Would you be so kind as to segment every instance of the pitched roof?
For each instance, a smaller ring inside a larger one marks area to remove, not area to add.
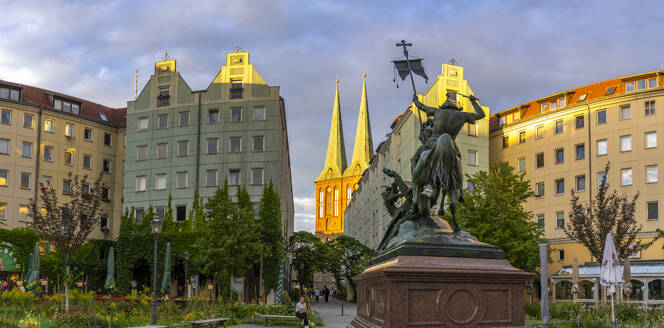
[[[81,103],[81,112],[80,117],[105,125],[120,128],[126,126],[126,107],[116,109],[109,107],[84,99],[45,89],[23,84],[0,80],[0,84],[17,87],[21,88],[21,92],[22,96],[20,102],[29,105],[37,105],[50,110],[62,112],[53,108],[49,95],[52,95],[79,102]],[[108,120],[105,121],[101,119],[100,114],[104,114]]]
[[[572,106],[597,100],[619,96],[628,93],[634,93],[637,91],[625,92],[624,82],[628,82],[646,78],[658,77],[658,88],[662,88],[663,81],[662,78],[664,70],[661,70],[607,80],[552,94],[502,111],[490,116],[490,131],[494,131],[501,128],[499,118],[502,114],[506,114],[514,111],[521,110],[520,122],[538,116],[554,112],[561,109],[551,110],[544,113],[540,112],[540,104],[558,99],[565,96],[566,100],[566,105],[563,109]],[[610,88],[615,88],[611,94],[606,93]],[[586,98],[582,98],[584,94]]]

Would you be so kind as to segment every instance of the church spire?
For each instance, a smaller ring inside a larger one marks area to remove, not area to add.
[[[366,85],[366,74],[363,74],[363,87],[361,96],[361,100],[354,146],[352,161],[348,169],[344,172],[344,176],[352,176],[361,175],[363,171],[369,167],[369,163],[373,154],[373,148],[367,98]]]
[[[341,118],[339,96],[339,81],[336,79],[336,89],[334,101],[333,112],[326,157],[324,168],[316,181],[333,178],[341,177],[347,166],[345,147],[343,135],[342,119]]]

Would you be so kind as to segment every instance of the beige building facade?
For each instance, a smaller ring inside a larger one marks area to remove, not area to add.
[[[345,212],[345,233],[357,239],[364,244],[376,249],[391,219],[385,208],[381,195],[383,188],[392,182],[383,173],[384,167],[399,173],[405,182],[412,180],[410,159],[421,144],[419,139],[420,123],[427,121],[426,113],[416,110],[412,104],[405,111],[397,116],[391,126],[391,131],[385,140],[379,144],[367,170],[365,170],[358,184],[358,188],[352,194],[352,199]],[[455,139],[462,156],[462,173],[471,175],[481,170],[488,170],[489,156],[489,107],[482,106],[487,116],[473,125],[466,125]],[[451,96],[456,93],[467,96],[475,95],[467,80],[464,79],[464,68],[458,65],[442,64],[441,72],[425,93],[419,96],[422,103],[428,106],[440,106],[448,99],[448,95],[465,111],[472,112],[473,108],[468,99],[459,95]]]
[[[607,179],[610,188],[630,197],[639,192],[635,217],[644,230],[638,235],[644,244],[656,235],[656,228],[662,228],[661,207],[664,200],[664,180],[660,178],[664,157],[664,127],[663,123],[664,107],[663,70],[613,79],[553,94],[503,111],[491,117],[490,161],[504,161],[515,167],[518,172],[524,172],[537,196],[528,200],[526,206],[550,243],[554,262],[549,268],[551,273],[559,271],[562,266],[569,266],[576,257],[580,263],[594,260],[583,246],[570,240],[561,228],[569,223],[570,201],[570,190],[574,190],[582,202],[586,203],[596,196],[601,179]],[[632,259],[661,259],[664,254],[661,240],[649,248],[633,254]],[[610,163],[609,175],[605,174],[606,163]]]

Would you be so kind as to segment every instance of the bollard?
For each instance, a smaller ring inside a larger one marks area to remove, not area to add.
[[[344,308],[344,302],[342,299],[341,306],[341,315],[343,318]]]

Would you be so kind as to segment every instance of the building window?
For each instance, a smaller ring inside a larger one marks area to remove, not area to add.
[[[230,99],[242,99],[243,97],[242,79],[231,79],[230,82]]]
[[[558,259],[561,263],[562,262],[565,260],[565,254],[564,250],[559,250],[558,253]]]
[[[583,144],[577,144],[579,145],[575,145],[575,156],[576,160],[583,160],[585,157],[585,145]]]
[[[112,135],[108,133],[105,133],[104,136],[104,145],[108,146],[112,146]]]
[[[79,104],[71,103],[73,102],[58,99],[54,99],[54,109],[59,110],[70,113],[79,114],[79,108],[80,108]]]
[[[563,148],[559,148],[555,150],[555,164],[559,164],[564,163],[564,150]]]
[[[83,185],[82,183],[82,188],[81,193],[85,195],[85,194],[89,195],[90,193],[90,184],[86,183],[84,183]]]
[[[93,130],[89,128],[85,128],[84,131],[84,140],[88,141],[92,141],[93,137]]]
[[[210,124],[214,124],[219,123],[219,110],[217,109],[210,109],[208,112],[208,123]]]
[[[630,105],[623,105],[621,106],[620,107],[620,120],[626,120],[631,119],[631,110]]]
[[[563,211],[559,211],[557,212],[556,213],[556,228],[562,229],[564,226],[564,213]]]
[[[10,155],[9,154],[10,144],[10,140],[6,139],[0,139],[0,154]]]
[[[23,116],[24,118],[23,127],[26,128],[33,128],[34,116],[30,114],[24,114]]]
[[[106,201],[110,201],[111,195],[110,189],[106,187],[102,187],[102,200]]]
[[[648,89],[657,87],[657,79],[655,78],[651,78],[649,79],[648,80]]]
[[[656,148],[657,146],[657,141],[656,132],[646,132],[645,135],[645,148]]]
[[[167,176],[166,174],[156,174],[155,177],[155,190],[166,190]]]
[[[186,220],[186,205],[180,205],[176,206],[176,222],[182,222]]]
[[[564,178],[560,178],[562,179],[556,179],[555,181],[556,191],[556,195],[561,195],[565,193]]]
[[[241,122],[242,120],[242,108],[231,108],[230,115],[230,121],[233,122]]]
[[[585,175],[579,175],[581,176],[576,176],[576,190],[579,191],[585,191],[586,187],[586,180]]]
[[[526,142],[526,135],[525,131],[520,131],[518,134],[518,143],[521,144]]]
[[[67,123],[65,126],[65,136],[70,138],[74,138],[75,136],[75,128],[74,124]]]
[[[621,136],[620,139],[620,151],[623,152],[627,152],[632,150],[631,137],[631,135],[626,135],[628,136]]]
[[[265,107],[254,107],[254,121],[265,121],[266,117],[265,114]]]
[[[647,204],[647,220],[658,220],[658,201],[648,201]]]
[[[233,153],[237,153],[241,152],[241,137],[231,137],[230,140],[230,152]]]
[[[337,187],[335,187],[334,192],[334,216],[339,216],[339,192]]]
[[[8,186],[8,177],[9,175],[7,170],[4,170],[0,169],[0,186],[1,186],[5,187]]]
[[[585,100],[587,96],[587,93],[585,93],[579,96],[577,101],[580,102]]]
[[[597,155],[600,156],[607,155],[608,152],[607,147],[607,140],[605,139],[601,140],[598,140],[597,143]]]
[[[555,134],[558,134],[563,133],[563,121],[561,120],[555,122]]]
[[[474,123],[476,124],[468,124],[467,127],[468,128],[467,133],[470,136],[477,136],[478,134],[478,123]]]
[[[147,160],[147,151],[148,153],[147,145],[140,145],[136,148],[137,150],[136,161],[143,161]]]
[[[54,124],[55,126],[54,120],[50,119],[46,119],[44,123],[44,131],[52,133],[54,133]]]
[[[621,185],[623,186],[632,185],[632,170],[631,168],[627,168],[625,169],[621,169]]]
[[[164,159],[168,157],[168,143],[158,143],[157,146],[157,159]]]
[[[178,141],[178,156],[181,157],[188,156],[188,147],[189,143],[188,140],[180,140],[182,141]]]
[[[264,150],[264,137],[262,136],[254,136],[253,139],[253,151],[256,152],[263,152]]]
[[[518,172],[525,172],[526,170],[526,159],[525,157],[521,157],[517,160],[518,165],[517,166],[518,168]]]
[[[545,193],[545,187],[544,182],[538,182],[540,183],[536,183],[535,192],[536,197],[544,197]]]
[[[602,183],[606,183],[608,186],[608,181],[605,172],[598,172],[598,187],[601,187]]]
[[[542,103],[540,108],[540,112],[543,113],[545,113],[548,109],[548,103]]]
[[[544,136],[544,126],[537,126],[536,129],[536,139],[542,139]]]
[[[23,142],[22,147],[22,157],[27,158],[32,158],[32,143],[27,142]]]
[[[562,108],[566,106],[566,101],[565,97],[558,99],[558,108]]]
[[[102,216],[100,219],[100,229],[103,230],[107,230],[109,229],[108,224],[108,217],[106,216]]]
[[[580,129],[584,128],[584,116],[582,115],[580,116],[576,116],[575,119],[575,127],[576,129]]]
[[[106,122],[108,121],[107,116],[103,113],[99,113],[99,115],[100,119],[101,119]]]
[[[163,219],[165,217],[166,211],[166,207],[164,206],[156,206],[155,209],[155,216],[156,216]]]
[[[217,186],[218,175],[218,171],[216,170],[207,170],[206,173],[206,186]]]
[[[229,172],[229,185],[236,186],[240,185],[240,170],[238,169],[230,169]]]
[[[146,176],[136,176],[135,181],[135,191],[138,192],[142,192],[146,190],[146,183],[147,181]]]
[[[507,136],[503,136],[502,141],[502,147],[503,149],[508,148],[509,144],[509,137]]]
[[[321,189],[319,192],[319,218],[325,217],[324,216],[324,193]],[[350,187],[347,188],[350,190]]]
[[[550,102],[550,110],[553,111],[557,109],[557,103],[555,100],[554,102]]]
[[[53,178],[49,176],[43,176],[42,181],[42,186],[43,186],[47,189],[51,187],[53,183]]]
[[[539,168],[544,167],[544,153],[537,153],[536,156],[536,168]]]
[[[655,100],[651,100],[649,101],[645,101],[644,105],[645,115],[645,116],[654,115],[656,114],[655,104]]]
[[[87,154],[84,154],[83,157],[83,161],[82,165],[84,169],[91,169],[91,165],[92,159],[91,155]]]
[[[473,150],[468,150],[468,164],[471,165],[476,166],[477,164],[477,151]]]
[[[189,122],[190,114],[189,112],[179,112],[178,116],[179,118],[179,125],[180,127],[184,127],[189,126]]]
[[[597,125],[605,124],[607,123],[606,110],[601,110],[597,111]]]
[[[54,162],[53,161],[54,148],[51,146],[44,146],[44,161]],[[0,153],[1,151],[1,141],[3,140],[0,140]]]
[[[62,193],[65,195],[70,195],[72,192],[72,180],[68,179],[64,179],[63,182],[63,186]]]
[[[0,113],[0,123],[8,125],[11,125],[11,116],[12,112],[8,110],[2,110]]]
[[[264,169],[262,168],[252,168],[252,185],[263,185],[264,183]]]
[[[626,82],[625,85],[625,91],[628,92],[633,92],[635,89],[635,82],[633,81],[629,82]]]
[[[64,164],[67,165],[73,165],[74,159],[74,152],[70,150],[66,150],[64,153]]]
[[[4,88],[0,88],[0,98],[8,99],[14,101],[18,101],[19,99],[19,90],[7,88],[2,87]]]
[[[111,160],[105,159],[103,161],[103,172],[106,173],[110,174],[111,172]]]
[[[21,172],[20,179],[20,188],[25,189],[30,189],[31,173]]]
[[[188,172],[177,172],[176,175],[176,188],[187,188],[188,186]]]
[[[30,217],[29,213],[29,209],[27,205],[20,205],[19,208],[18,218],[20,222],[25,222],[29,221]]]
[[[537,217],[537,224],[538,230],[539,230],[543,231],[545,228],[545,218],[544,214],[538,214]]]
[[[163,129],[168,128],[168,114],[160,114],[162,115],[158,115],[157,126],[158,129]]]
[[[138,123],[137,128],[138,131],[143,131],[148,130],[149,124],[149,120],[147,117],[143,117],[138,119]]]
[[[649,165],[647,166],[646,167],[646,183],[653,183],[658,182],[658,166],[656,165]]]
[[[157,107],[162,107],[169,106],[170,102],[170,86],[161,86],[160,88],[159,86],[159,91],[157,99]]]
[[[135,215],[136,223],[141,225],[144,214],[144,208],[135,208]]]
[[[6,212],[7,207],[7,203],[0,203],[0,220],[5,220],[7,219]]]
[[[218,138],[209,138],[211,139],[207,139],[207,154],[214,154],[218,153]]]

